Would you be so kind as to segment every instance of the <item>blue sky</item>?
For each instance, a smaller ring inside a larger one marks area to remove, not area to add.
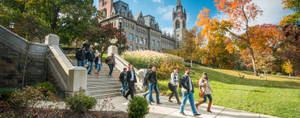
[[[149,14],[152,15],[156,17],[156,20],[159,24],[160,28],[164,31],[168,32],[172,32],[173,27],[172,20],[172,12],[173,8],[175,8],[177,0],[122,0],[129,4],[129,7],[132,11],[134,15],[137,15],[141,10],[144,16]],[[253,3],[254,2],[261,7],[263,11],[263,15],[258,17],[256,21],[252,23],[252,25],[268,23],[266,24],[278,24],[282,17],[287,15],[291,12],[290,11],[282,9],[283,5],[281,4],[281,0],[253,0]],[[197,16],[200,10],[204,9],[202,8],[207,8],[211,10],[211,14],[213,17],[224,18],[226,17],[223,14],[218,12],[215,7],[213,1],[215,0],[181,0],[183,6],[186,10],[187,14],[187,28],[189,29],[195,26],[195,21],[197,20]],[[94,4],[98,9],[98,0],[94,0]]]

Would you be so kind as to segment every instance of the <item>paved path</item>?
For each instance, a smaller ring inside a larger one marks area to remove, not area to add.
[[[185,107],[185,111],[186,116],[181,115],[179,112],[179,107],[180,106],[175,103],[171,103],[167,102],[167,96],[160,96],[162,104],[158,105],[154,104],[150,105],[150,113],[145,117],[148,118],[183,118],[181,117],[189,118],[193,118],[192,113],[189,102],[188,101]],[[207,104],[203,104],[199,107],[198,111],[201,115],[197,117],[202,118],[276,118],[276,117],[260,114],[231,109],[223,107],[217,106],[212,106],[212,113],[206,112]],[[114,97],[112,101],[112,102],[116,107],[115,111],[116,110],[122,111],[126,111],[127,107],[128,101],[122,97]],[[173,101],[177,101],[174,98]],[[155,101],[155,96],[154,99]]]

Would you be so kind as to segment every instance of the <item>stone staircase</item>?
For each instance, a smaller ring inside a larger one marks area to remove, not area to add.
[[[93,66],[93,70],[92,74],[88,75],[87,80],[87,95],[92,96],[98,99],[104,98],[106,97],[121,96],[120,88],[122,87],[122,86],[118,78],[120,73],[120,72],[118,69],[114,68],[114,70],[112,74],[112,77],[108,77],[109,68],[108,65],[103,63],[101,70],[98,77],[96,76],[94,72],[96,72],[95,68]]]

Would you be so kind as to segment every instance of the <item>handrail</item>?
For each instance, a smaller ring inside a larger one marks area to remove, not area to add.
[[[74,66],[72,64],[64,54],[62,51],[59,47],[60,46],[54,45],[50,45],[49,48],[50,50],[57,60],[62,67],[63,69],[67,74],[68,76],[69,74],[69,70],[74,68]]]

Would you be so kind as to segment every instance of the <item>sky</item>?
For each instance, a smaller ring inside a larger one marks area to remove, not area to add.
[[[141,10],[144,16],[149,14],[156,17],[156,21],[157,21],[162,31],[172,33],[173,31],[172,12],[176,5],[177,0],[121,0],[129,4],[129,7],[132,11],[134,16],[138,14]],[[278,24],[280,20],[282,20],[284,15],[285,16],[291,13],[291,11],[283,9],[283,5],[281,3],[282,0],[253,0],[253,2],[257,4],[263,11],[263,15],[259,16],[256,21],[250,23],[251,25],[264,24]],[[210,9],[212,17],[216,17],[221,19],[225,19],[226,17],[224,14],[217,11],[215,6],[214,5],[214,0],[181,0],[181,2],[187,13],[187,28],[190,29],[197,25],[195,23],[197,20],[197,16],[201,10],[205,8]],[[94,0],[94,4],[98,9],[98,0]]]

